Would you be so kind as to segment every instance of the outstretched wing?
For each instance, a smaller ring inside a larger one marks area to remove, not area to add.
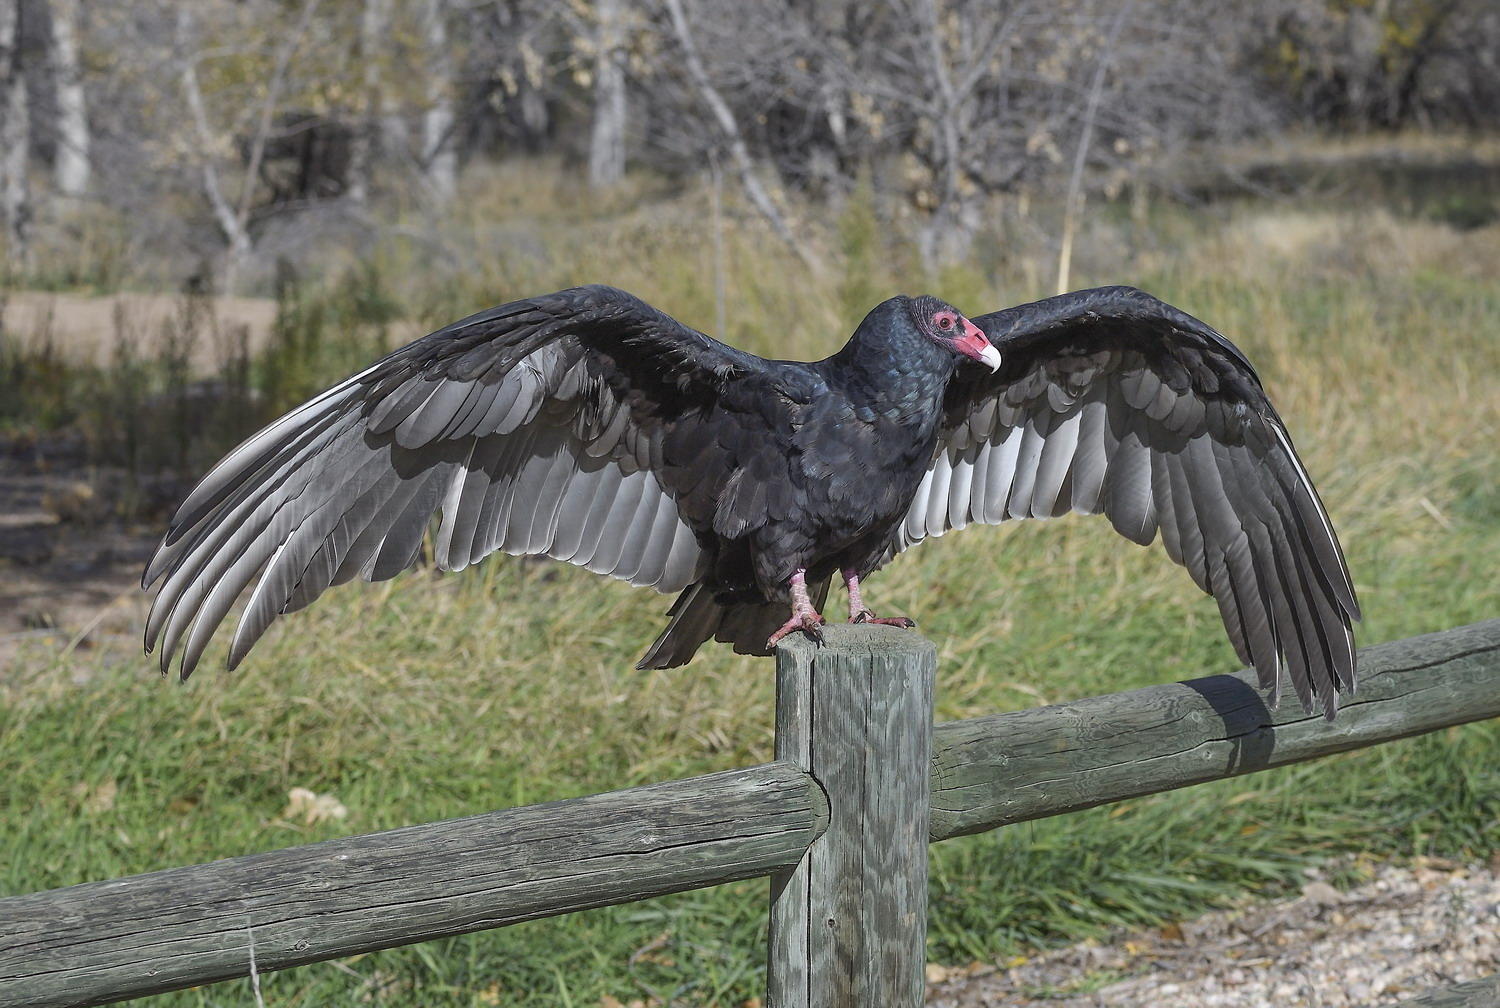
[[[973,319],[1003,356],[993,376],[976,367],[961,367],[946,395],[944,425],[932,465],[892,546],[895,551],[964,524],[1076,513],[1105,514],[1121,534],[1145,546],[1160,532],[1167,551],[1217,603],[1240,660],[1257,668],[1261,687],[1274,690],[1284,666],[1305,708],[1317,698],[1329,718],[1337,710],[1337,693],[1355,686],[1355,655],[1350,624],[1360,616],[1354,589],[1332,525],[1284,427],[1247,359],[1226,338],[1187,314],[1131,287],[1106,287],[1051,298]]]
[[[624,291],[593,285],[507,304],[464,319],[408,345],[280,418],[236,448],[208,474],[181,505],[143,577],[143,587],[159,584],[145,630],[148,653],[160,642],[163,673],[181,646],[183,679],[193,671],[215,629],[258,574],[230,648],[229,665],[235,668],[276,615],[305,607],[333,583],[390,578],[414,562],[434,511],[443,512],[435,540],[436,561],[443,569],[458,570],[494,551],[550,556],[666,593],[694,582],[706,557],[679,507],[684,474],[663,464],[663,442],[671,437],[675,454],[690,457],[698,440],[710,451],[716,432],[702,429],[727,388],[763,372],[766,362],[693,331]]]

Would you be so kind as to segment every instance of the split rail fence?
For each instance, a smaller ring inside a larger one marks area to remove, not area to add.
[[[826,647],[790,638],[777,654],[776,760],[765,765],[0,899],[0,1005],[34,1008],[101,1004],[539,918],[757,877],[771,878],[767,1008],[914,1008],[922,1003],[929,843],[1315,758],[1500,715],[1500,623],[1500,619],[1364,649],[1360,689],[1331,724],[1290,704],[1271,712],[1248,671],[933,726],[934,646],[913,632],[880,627],[828,627]],[[1413,1005],[1495,1005],[1500,985],[1490,980],[1423,996]]]

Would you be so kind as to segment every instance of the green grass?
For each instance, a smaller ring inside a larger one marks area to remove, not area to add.
[[[390,584],[339,589],[268,636],[239,675],[206,669],[184,688],[154,680],[142,659],[113,651],[33,650],[0,676],[0,892],[22,892],[738,766],[770,758],[773,714],[770,664],[710,649],[683,670],[636,672],[630,666],[656,631],[668,600],[565,567],[500,557],[462,576],[411,573]],[[1078,283],[1133,281],[1205,318],[1245,347],[1284,413],[1341,531],[1368,615],[1359,637],[1365,644],[1494,617],[1500,540],[1500,301],[1496,228],[1460,232],[1353,217],[1309,224],[1303,247],[1273,253],[1246,238],[1264,225],[1252,206],[1216,217],[1163,209],[1118,259],[1086,264]],[[1125,925],[1154,923],[1294,886],[1306,866],[1342,856],[1352,879],[1372,857],[1486,857],[1500,841],[1500,730],[1481,724],[1318,762],[951,841],[934,848],[930,957],[949,964],[1001,957]],[[939,717],[949,719],[1114,691],[1236,667],[1214,607],[1158,549],[1137,550],[1095,520],[974,529],[920,547],[870,583],[881,608],[916,614],[940,648]],[[761,994],[766,884],[756,881],[303,968],[261,978],[267,1005],[598,1005],[604,996],[726,1008]],[[485,204],[528,215],[519,225],[480,215],[455,227],[474,252],[465,270],[422,272],[399,239],[372,248],[359,291],[387,285],[401,306],[435,323],[509,296],[595,279],[626,286],[701,328],[711,325],[710,247],[700,193],[622,207],[606,224],[570,216],[567,191],[516,202],[525,178],[480,178]],[[976,312],[1034,296],[1042,251],[1014,249],[1006,266],[921,280],[899,241],[881,236],[856,206],[827,230],[827,276],[810,275],[755,228],[732,224],[726,236],[729,341],[781,356],[825,354],[844,337],[866,292],[935,287]],[[311,826],[283,818],[291,787],[335,794],[350,816]],[[162,1005],[251,1004],[248,985],[240,981],[148,1001]],[[319,377],[342,362],[307,350],[295,367]]]

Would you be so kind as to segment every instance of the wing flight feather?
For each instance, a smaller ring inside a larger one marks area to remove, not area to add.
[[[1245,356],[1222,336],[1187,314],[1133,288],[1100,288],[1025,305],[974,319],[1002,355],[1002,367],[993,375],[965,365],[949,385],[943,430],[929,471],[891,545],[892,553],[965,524],[1076,512],[1106,515],[1121,535],[1145,546],[1160,532],[1165,550],[1215,600],[1240,659],[1257,669],[1262,686],[1274,692],[1284,669],[1304,706],[1334,715],[1340,693],[1354,689],[1356,671],[1351,624],[1360,617],[1354,590],[1334,529],[1288,434]]]
[[[435,513],[440,517],[433,548],[439,567],[457,571],[494,552],[551,556],[663,592],[679,591],[700,576],[706,557],[679,507],[679,475],[668,466],[662,443],[676,429],[698,422],[735,379],[753,373],[767,363],[698,334],[621,290],[588,286],[481,312],[410,344],[275,421],[226,456],[185,499],[142,579],[157,588],[146,630],[147,651],[159,646],[164,673],[179,652],[183,678],[190,674],[237,599],[248,598],[230,645],[229,666],[237,665],[278,615],[307,606],[333,583],[390,578],[414,562]]]

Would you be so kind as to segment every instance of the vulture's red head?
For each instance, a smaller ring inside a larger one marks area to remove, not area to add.
[[[927,338],[955,353],[985,365],[993,372],[1001,366],[1001,355],[989,341],[982,330],[950,305],[932,296],[923,296],[912,299],[911,308],[917,326]]]

